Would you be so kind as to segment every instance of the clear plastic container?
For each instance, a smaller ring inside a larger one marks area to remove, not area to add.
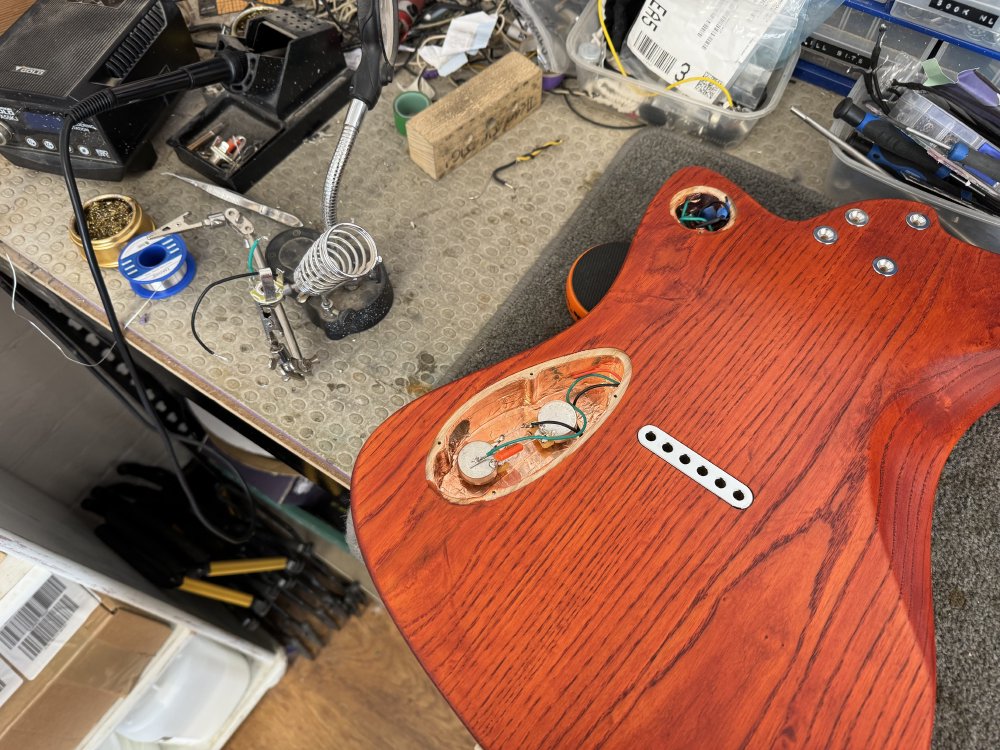
[[[567,50],[575,66],[580,87],[585,87],[599,80],[606,85],[620,88],[624,100],[635,99],[637,109],[639,103],[650,103],[667,114],[666,127],[697,135],[719,146],[732,146],[741,142],[758,122],[777,108],[798,59],[798,52],[793,53],[784,66],[772,73],[767,84],[764,105],[756,111],[736,111],[720,106],[702,102],[675,91],[666,91],[661,84],[649,83],[632,77],[625,79],[618,73],[593,62],[590,48],[584,47],[581,55],[581,46],[599,39],[603,46],[597,11],[596,0],[592,0],[583,11],[567,37]]]
[[[877,38],[882,20],[860,11],[840,6],[825,23],[803,42],[801,54],[802,58],[834,72],[856,79],[870,64],[871,52]],[[927,35],[905,27],[889,24],[884,38],[881,60],[882,65],[890,65],[900,69],[911,66],[928,55],[936,40]]]
[[[923,26],[934,32],[945,34],[983,46],[991,47],[1000,43],[1000,0],[973,0],[969,2],[954,2],[950,0],[895,0],[890,10],[891,15]]]
[[[201,636],[194,636],[173,659],[164,672],[138,701],[116,730],[117,735],[138,742],[155,742],[166,741],[172,744],[187,745],[207,742],[225,723],[239,703],[250,683],[250,667],[244,655]]]
[[[577,19],[586,0],[511,0],[522,22],[530,29],[536,40],[540,66],[549,73],[561,74],[566,72],[571,64],[567,56],[564,41],[569,30]]]
[[[988,141],[978,133],[916,91],[905,90],[897,101],[892,105],[891,115],[904,124],[917,130],[936,140],[952,144],[959,141],[978,151]],[[987,152],[1000,154],[993,144]]]
[[[944,43],[935,56],[941,67],[950,77],[955,78],[960,71],[971,69],[977,69],[987,78],[995,84],[1000,84],[1000,61],[976,53],[970,50],[955,45]]]
[[[900,198],[918,201],[934,208],[943,228],[950,234],[966,242],[996,253],[1000,253],[1000,219],[975,208],[961,205],[897,180],[873,164],[868,168],[852,159],[831,144],[834,156],[827,175],[826,193],[841,203],[872,198]],[[846,138],[852,130],[848,124],[836,119],[830,129],[839,137]],[[850,94],[856,101],[865,98],[863,85],[859,82]]]

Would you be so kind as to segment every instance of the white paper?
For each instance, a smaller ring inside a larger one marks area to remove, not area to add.
[[[784,0],[742,0],[736,3],[729,0],[702,0],[696,4],[677,0],[646,0],[626,39],[626,46],[652,72],[667,82],[674,82],[693,77],[704,76],[730,84],[777,16]],[[720,90],[708,82],[698,81],[674,89],[689,96],[714,101],[720,94]]]
[[[0,602],[0,654],[27,679],[35,679],[67,641],[83,624],[98,605],[98,600],[83,587],[53,575],[47,570],[39,566],[23,577]]]
[[[424,60],[442,76],[446,76],[450,75],[468,63],[468,58],[464,52],[456,54],[446,54],[441,46],[435,45],[426,45],[420,49],[420,57]]]
[[[445,39],[442,46],[444,54],[449,56],[464,53],[479,51],[487,46],[497,23],[497,16],[480,11],[460,17],[452,21],[448,28]]]

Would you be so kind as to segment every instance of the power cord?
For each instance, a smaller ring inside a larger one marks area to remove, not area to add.
[[[42,331],[39,325],[16,312],[23,319],[35,327],[70,361],[85,366],[118,402],[148,429],[155,429],[153,422],[135,403],[138,397],[115,382],[112,377],[102,366],[115,348],[109,346],[100,360],[95,359],[67,334],[56,325],[55,321],[32,301],[22,295],[21,306],[43,325],[48,332]],[[246,502],[246,514],[251,520],[251,527],[255,527],[256,511],[257,506],[251,489],[232,461],[224,454],[206,442],[191,435],[173,431],[171,438],[187,446],[195,459],[207,465],[199,454],[208,451],[240,483]],[[13,280],[9,281],[0,273],[0,288],[11,295],[13,305],[17,293],[16,272],[11,265]]]
[[[119,322],[94,250],[71,160],[70,137],[75,124],[91,116],[133,103],[214,83],[239,80],[246,74],[247,60],[232,53],[221,54],[217,57],[190,65],[162,75],[103,90],[77,104],[64,116],[59,141],[59,152],[64,178],[86,260],[108,322],[114,343],[133,381],[138,399],[167,450],[175,474],[195,518],[209,531],[223,540],[235,545],[248,541],[254,533],[253,517],[247,519],[245,533],[234,535],[213,524],[205,515],[187,481],[171,436],[148,398],[141,376]]]

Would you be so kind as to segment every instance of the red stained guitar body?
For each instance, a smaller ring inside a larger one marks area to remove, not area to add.
[[[858,203],[870,216],[863,228],[847,223],[844,207],[804,223],[777,219],[730,182],[707,170],[692,167],[675,174],[651,203],[617,282],[593,313],[547,343],[441,388],[398,411],[367,440],[353,474],[352,503],[360,544],[384,602],[420,661],[475,736],[489,750],[539,748],[929,747],[935,706],[935,658],[930,571],[931,516],[937,478],[954,443],[973,421],[1000,400],[1000,258],[949,237],[923,205],[887,200]],[[585,441],[544,454],[528,443],[534,465],[513,470],[465,504],[444,498],[438,486],[464,441],[487,434],[516,400],[567,387],[567,378],[607,361],[623,386]],[[655,425],[752,490],[752,503],[742,510],[725,503],[641,443],[643,425]],[[679,197],[706,184],[730,197],[736,215],[717,232],[687,230],[674,216]],[[620,352],[626,356],[549,366],[542,364],[592,350]],[[899,272],[886,278],[872,268],[879,255],[895,260]],[[908,227],[905,217],[918,210],[931,220],[924,231]],[[821,244],[812,233],[825,224],[839,235],[834,244]],[[508,406],[490,406],[495,385]]]

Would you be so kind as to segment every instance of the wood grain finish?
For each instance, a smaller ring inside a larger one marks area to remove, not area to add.
[[[651,203],[617,283],[592,314],[552,340],[489,369],[447,385],[394,414],[366,443],[354,471],[352,502],[361,547],[383,599],[419,659],[476,737],[488,748],[664,747],[928,747],[934,713],[934,646],[929,554],[932,506],[937,479],[952,445],[974,420],[1000,399],[1000,257],[951,239],[936,224],[921,232],[905,225],[906,213],[927,208],[905,201],[867,201],[868,226],[851,227],[840,209],[801,224],[774,218],[733,184],[705,169],[678,171]],[[495,502],[458,507],[439,497],[424,476],[424,460],[443,421],[477,391],[532,363],[604,345],[627,352],[634,368],[630,390],[593,440],[528,487]],[[637,443],[636,430],[655,423],[753,488],[756,500],[744,512],[730,508]],[[737,215],[731,230],[711,233],[682,229],[668,209],[676,192],[699,183],[714,186],[733,198]],[[871,261],[884,254],[899,263],[897,276],[875,274]],[[839,241],[823,246],[811,234],[822,223],[837,229]]]

